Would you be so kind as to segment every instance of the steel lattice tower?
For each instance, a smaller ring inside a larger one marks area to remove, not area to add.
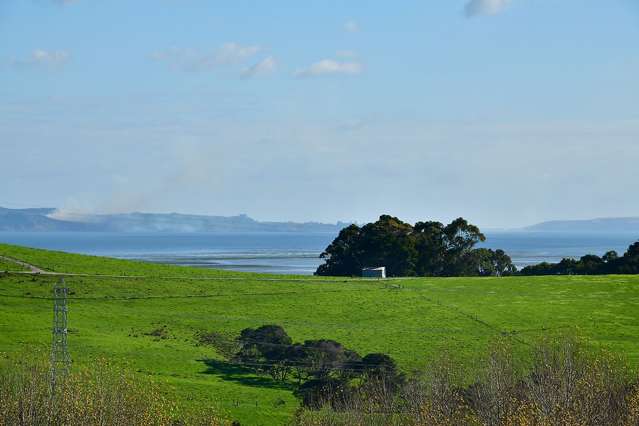
[[[67,299],[68,289],[65,285],[64,278],[62,278],[54,285],[53,292],[53,298],[54,302],[53,309],[52,345],[51,350],[51,384],[52,392],[55,392],[56,383],[70,371],[71,359],[68,351],[67,340],[67,312],[68,314]]]

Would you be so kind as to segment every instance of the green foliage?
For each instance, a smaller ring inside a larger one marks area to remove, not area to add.
[[[313,376],[319,378],[337,375],[348,378],[353,371],[358,369],[361,361],[361,357],[356,351],[348,349],[338,342],[330,339],[319,339],[317,340],[307,340],[300,347],[302,352],[302,356],[297,358],[304,364],[309,376]]]
[[[417,222],[414,227],[394,217],[383,215],[378,221],[361,227],[352,225],[342,230],[338,236],[326,249],[321,256],[326,262],[316,270],[316,275],[331,276],[359,276],[363,267],[378,266],[386,266],[387,276],[497,276],[513,274],[516,270],[509,257],[501,250],[473,249],[477,243],[486,239],[479,229],[462,218],[458,218],[446,226],[438,222]]]
[[[319,409],[325,406],[329,406],[333,408],[337,408],[347,403],[356,388],[342,377],[324,376],[319,376],[311,379],[305,382],[295,391],[295,395],[299,398],[303,407],[313,409]]]
[[[399,381],[402,375],[401,375],[395,362],[389,355],[380,353],[373,353],[365,356],[361,362],[363,374],[371,378]]]
[[[235,355],[235,361],[253,368],[257,371],[265,371],[270,373],[275,380],[285,380],[290,369],[288,365],[288,354],[292,345],[292,340],[281,326],[275,325],[265,325],[256,329],[248,328],[242,330],[238,339],[241,345],[241,350]]]
[[[220,355],[227,359],[230,359],[236,355],[240,348],[239,343],[231,336],[226,333],[216,332],[214,331],[210,332],[198,331],[195,335],[200,345],[207,345],[212,347]]]
[[[517,272],[516,268],[512,263],[511,259],[503,250],[499,249],[494,251],[491,249],[481,248],[470,251],[466,257],[465,267],[463,275],[470,276],[476,275],[483,276],[506,276],[515,274]]]
[[[316,406],[322,401],[334,400],[335,394],[338,390],[340,403],[357,387],[351,383],[355,378],[360,382],[359,387],[364,386],[371,380],[375,381],[382,380],[394,385],[399,384],[403,377],[399,371],[394,360],[389,355],[378,353],[368,354],[363,358],[356,352],[333,340],[326,339],[308,340],[302,344],[294,343],[282,326],[266,325],[255,329],[249,328],[242,330],[238,339],[242,346],[234,359],[236,363],[268,373],[276,380],[285,381],[292,370],[296,371],[298,379],[298,387],[294,393],[306,405]]]
[[[521,270],[521,275],[593,275],[616,274],[639,274],[639,241],[630,245],[627,251],[621,257],[614,251],[610,251],[606,253],[601,257],[591,254],[583,256],[577,260],[569,258],[562,259],[559,263],[553,264],[545,262],[535,265],[527,266]]]

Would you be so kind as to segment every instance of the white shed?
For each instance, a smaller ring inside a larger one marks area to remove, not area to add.
[[[367,278],[386,278],[386,268],[383,266],[379,267],[367,267],[362,269],[362,277]]]

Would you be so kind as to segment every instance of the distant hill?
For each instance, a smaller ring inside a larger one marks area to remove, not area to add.
[[[8,209],[0,207],[0,231],[78,231],[89,230],[90,227],[83,223],[61,221],[47,216],[56,210],[51,208],[17,209]]]
[[[639,233],[639,217],[629,217],[625,218],[602,218],[587,220],[560,220],[543,222],[522,229],[526,231],[553,232],[634,232]]]
[[[229,216],[218,216],[190,215],[173,213],[167,214],[136,213],[118,214],[84,215],[76,215],[69,219],[57,217],[55,208],[17,209],[0,208],[0,231],[32,231],[45,232],[49,231],[138,232],[297,232],[325,232],[336,233],[349,223],[326,224],[313,222],[300,223],[290,222],[263,222],[257,221],[245,215]]]

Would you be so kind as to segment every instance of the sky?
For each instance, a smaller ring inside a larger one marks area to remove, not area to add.
[[[639,0],[405,0],[401,2],[324,0],[225,1],[197,0],[0,0],[0,206],[16,208],[43,206],[59,207],[61,215],[71,212],[175,212],[220,215],[247,214],[259,220],[333,221],[369,221],[388,213],[410,222],[421,220],[446,221],[461,216],[481,226],[507,228],[555,219],[639,216]]]

